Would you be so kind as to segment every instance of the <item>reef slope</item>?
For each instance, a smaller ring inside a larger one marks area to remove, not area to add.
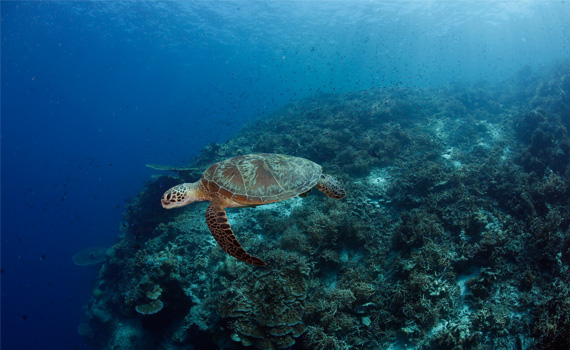
[[[157,174],[127,206],[120,237],[101,268],[81,331],[97,349],[240,349],[249,346],[259,349],[370,349],[408,347],[420,349],[543,349],[570,348],[570,118],[570,62],[564,62],[539,75],[526,68],[502,84],[453,85],[435,89],[377,89],[354,93],[316,96],[293,104],[247,126],[226,143],[209,145],[189,168],[178,168],[178,176]],[[257,208],[229,209],[228,214],[236,235],[247,250],[268,262],[266,268],[256,268],[236,260],[221,251],[209,233],[204,220],[205,203],[170,212],[159,207],[163,190],[183,181],[195,181],[201,171],[218,160],[252,152],[274,152],[304,157],[315,161],[346,184],[347,198],[336,202],[314,191],[307,196]]]

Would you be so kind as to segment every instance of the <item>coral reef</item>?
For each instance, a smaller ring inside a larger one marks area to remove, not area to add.
[[[570,349],[570,175],[570,62],[563,62],[540,74],[525,67],[510,80],[497,84],[454,85],[430,89],[377,89],[355,93],[322,95],[288,105],[271,116],[251,123],[225,144],[210,144],[190,166],[174,168],[180,177],[164,175],[153,178],[127,206],[121,235],[101,268],[80,332],[98,349],[350,349],[407,348],[428,349]],[[195,181],[200,172],[216,161],[252,152],[275,152],[304,157],[319,163],[345,183],[348,197],[341,201],[326,200],[321,193],[255,208],[229,209],[228,214],[243,246],[269,263],[260,269],[237,261],[221,251],[209,233],[204,219],[205,203],[193,205],[177,211],[163,211],[159,201],[164,190],[182,181]]]

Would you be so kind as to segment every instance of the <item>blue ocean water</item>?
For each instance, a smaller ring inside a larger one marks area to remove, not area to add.
[[[2,136],[1,269],[2,349],[87,349],[77,330],[90,295],[95,269],[75,266],[70,257],[89,246],[111,246],[116,239],[125,201],[136,194],[153,173],[145,164],[188,164],[208,143],[226,141],[246,123],[293,102],[321,93],[345,92],[391,86],[426,87],[482,80],[496,82],[506,79],[526,65],[536,70],[570,56],[569,4],[563,2],[523,1],[490,2],[402,1],[288,1],[217,1],[175,2],[101,1],[97,2],[3,1],[1,5],[1,132]]]

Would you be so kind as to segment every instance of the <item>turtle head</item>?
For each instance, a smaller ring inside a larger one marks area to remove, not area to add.
[[[166,209],[170,209],[185,206],[195,201],[203,200],[198,196],[196,183],[184,183],[179,185],[178,185],[171,188],[164,193],[161,200],[162,207]]]

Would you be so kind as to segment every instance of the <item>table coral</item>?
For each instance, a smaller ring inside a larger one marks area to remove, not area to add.
[[[96,247],[92,247],[78,253],[73,256],[73,261],[76,265],[81,266],[94,265],[106,261],[108,257],[107,252],[107,248]]]
[[[138,313],[145,315],[151,315],[157,313],[163,309],[163,303],[159,300],[152,300],[154,301],[145,304],[139,305],[138,304],[135,308]]]

